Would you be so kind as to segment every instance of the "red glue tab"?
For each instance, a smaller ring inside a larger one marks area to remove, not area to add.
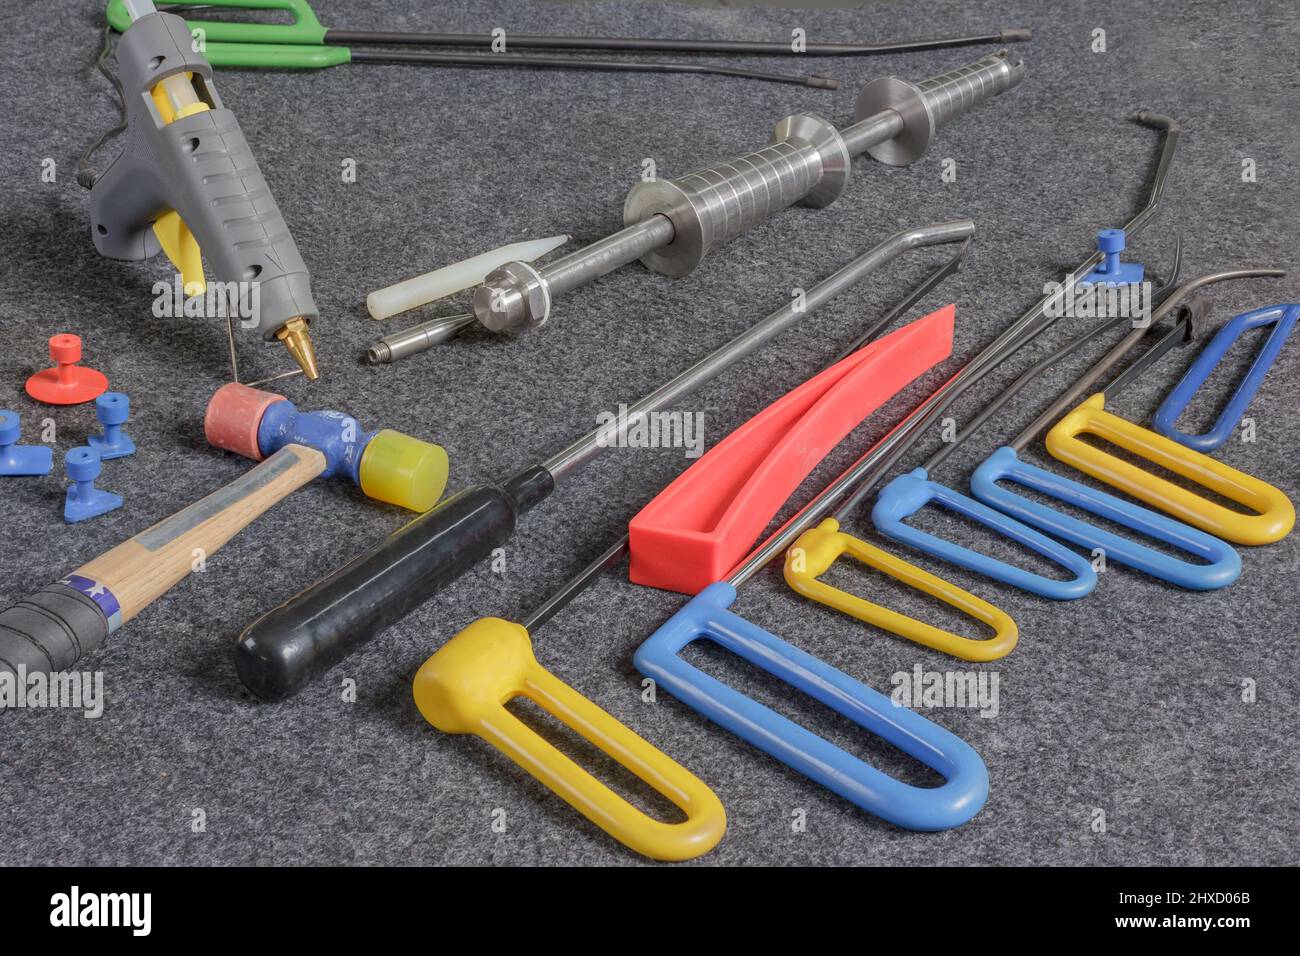
[[[31,375],[24,388],[33,399],[49,404],[64,405],[80,404],[94,400],[108,389],[108,379],[100,371],[79,365],[82,357],[82,345],[80,337],[69,333],[62,333],[49,338],[49,353],[56,366]]]
[[[951,356],[955,306],[950,304],[869,344],[786,394],[727,436],[645,506],[629,523],[631,582],[692,595],[724,578],[744,557],[793,492],[831,450],[869,415],[926,371]]]
[[[205,434],[209,444],[260,462],[263,458],[258,441],[258,430],[265,410],[273,403],[286,400],[282,396],[236,383],[229,383],[216,391],[209,402],[204,420]]]

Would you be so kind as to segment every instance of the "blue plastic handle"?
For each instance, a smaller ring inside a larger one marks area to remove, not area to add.
[[[1300,317],[1300,304],[1283,304],[1259,309],[1236,316],[1222,327],[1162,403],[1151,420],[1157,432],[1186,446],[1207,453],[1221,446],[1229,437],[1243,415]],[[1211,429],[1197,436],[1177,430],[1175,423],[1195,394],[1234,343],[1245,331],[1270,324],[1276,325]]]
[[[976,498],[1023,522],[1080,546],[1101,549],[1107,558],[1183,588],[1198,590],[1223,588],[1237,580],[1242,567],[1239,553],[1226,542],[1169,517],[1021,461],[1011,447],[1001,447],[972,474],[971,487]],[[1025,498],[998,484],[1004,479],[1079,508],[1173,546],[1208,563],[1184,561]]]
[[[923,467],[897,477],[882,490],[872,511],[873,524],[885,535],[954,564],[1041,596],[1059,600],[1078,599],[1090,593],[1099,580],[1088,560],[1030,527],[975,500],[929,479]],[[905,519],[915,514],[932,501],[969,518],[1055,562],[1075,576],[1068,580],[1048,578],[1014,566],[907,525]]]
[[[642,644],[633,658],[637,668],[668,692],[710,720],[875,816],[907,829],[933,831],[954,828],[970,820],[986,802],[989,784],[987,768],[971,746],[950,732],[728,610],[737,596],[733,586],[721,581],[704,589]],[[707,675],[679,657],[684,646],[705,637],[819,701],[940,773],[946,782],[935,788],[916,787],[898,781],[772,710]]]

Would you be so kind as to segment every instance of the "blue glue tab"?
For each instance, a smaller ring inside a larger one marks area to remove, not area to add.
[[[1121,262],[1120,253],[1126,248],[1126,232],[1122,229],[1105,229],[1098,233],[1097,241],[1098,249],[1103,255],[1103,262],[1080,280],[1079,285],[1121,285],[1138,284],[1144,281],[1144,267],[1141,263]]]

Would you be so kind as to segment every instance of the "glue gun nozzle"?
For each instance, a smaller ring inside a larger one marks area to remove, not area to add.
[[[315,381],[320,377],[312,341],[308,329],[308,323],[306,319],[299,317],[287,321],[276,333],[277,339],[284,343],[293,358],[302,369],[307,379]]]

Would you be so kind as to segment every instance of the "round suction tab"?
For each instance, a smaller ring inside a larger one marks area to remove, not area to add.
[[[360,462],[360,486],[367,496],[417,512],[426,512],[437,503],[446,486],[450,463],[445,449],[392,430],[380,430],[368,443]]]
[[[34,399],[48,404],[65,405],[79,404],[93,400],[108,389],[108,380],[101,372],[78,364],[82,357],[82,343],[80,337],[67,333],[62,333],[49,338],[49,354],[56,365],[32,375],[26,382],[26,391]]]
[[[282,396],[236,383],[229,383],[216,391],[209,402],[204,423],[206,438],[210,444],[250,459],[261,461],[264,457],[258,444],[258,431],[263,415],[268,407],[276,402],[285,400]]]

